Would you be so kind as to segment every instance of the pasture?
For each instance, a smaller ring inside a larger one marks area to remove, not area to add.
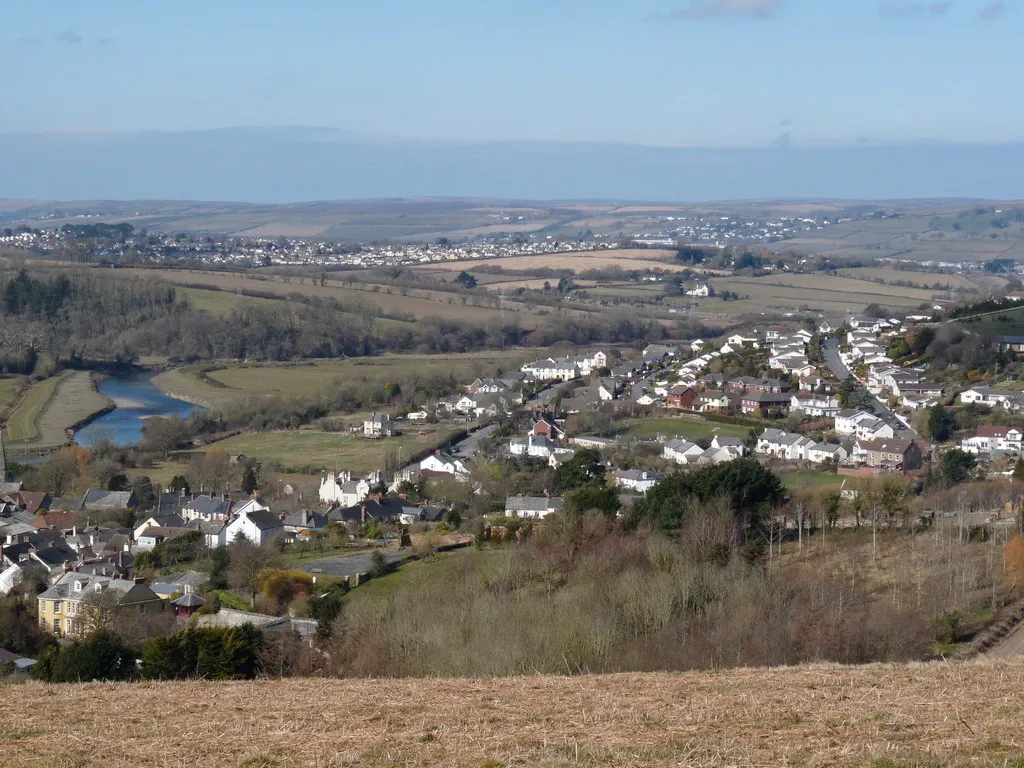
[[[802,469],[779,475],[785,485],[790,491],[805,489],[826,489],[835,490],[839,489],[847,478],[842,475],[833,474],[810,469]]]
[[[109,401],[98,393],[90,373],[83,371],[66,371],[32,386],[11,414],[8,423],[8,438],[12,444],[26,443],[36,447],[52,447],[61,445],[67,441],[67,429],[107,407]]]
[[[859,280],[873,282],[877,280],[889,284],[901,282],[909,283],[918,288],[935,290],[934,285],[948,285],[955,289],[961,289],[969,291],[979,290],[979,285],[970,279],[960,275],[905,270],[883,267],[866,267],[837,270],[841,276]]]
[[[484,265],[501,267],[506,270],[527,272],[539,269],[570,270],[579,273],[589,269],[606,269],[617,267],[626,270],[656,269],[670,271],[682,271],[686,266],[672,263],[670,259],[674,256],[675,251],[658,249],[613,249],[609,250],[585,251],[515,256],[499,258],[446,262],[441,262],[424,267],[425,269],[455,271],[471,271],[474,266]]]
[[[761,277],[736,277],[716,278],[710,281],[718,293],[727,290],[737,293],[742,299],[736,302],[724,302],[720,299],[700,299],[701,310],[713,311],[749,312],[755,310],[816,310],[836,314],[848,311],[861,311],[869,304],[874,303],[900,310],[910,310],[921,304],[934,302],[937,291],[888,285],[850,278],[813,274],[774,274]]]
[[[127,278],[145,274],[187,287],[218,291],[258,298],[286,299],[295,293],[305,297],[332,299],[340,302],[348,313],[365,316],[372,314],[366,310],[372,307],[393,321],[420,319],[434,317],[465,322],[486,324],[504,319],[508,322],[517,321],[521,327],[529,329],[537,326],[540,316],[521,302],[505,301],[503,310],[499,308],[497,297],[483,297],[420,289],[410,289],[351,281],[345,282],[329,277],[321,286],[321,280],[313,277],[289,277],[260,272],[210,272],[198,270],[162,270],[155,272],[147,270],[126,269],[115,272]]]
[[[747,437],[751,427],[741,425],[720,423],[685,417],[664,417],[629,421],[618,433],[621,438],[640,440],[654,439],[659,437],[670,438],[680,437],[694,441],[715,436],[728,437]]]
[[[306,474],[322,470],[346,469],[361,474],[380,469],[384,464],[385,456],[393,456],[400,465],[418,452],[443,446],[452,433],[448,427],[408,425],[408,431],[396,437],[376,440],[345,433],[330,433],[311,430],[282,431],[262,433],[247,433],[210,444],[202,448],[203,452],[220,449],[232,455],[241,454],[255,458],[262,462],[278,464],[287,472]]]
[[[491,376],[516,372],[522,364],[536,356],[536,350],[516,350],[457,354],[442,356],[418,355],[388,355],[373,357],[308,361],[291,363],[227,364],[216,367],[189,366],[165,372],[154,378],[154,383],[167,393],[182,395],[215,407],[228,405],[242,395],[258,395],[310,396],[340,384],[363,383],[381,387],[388,382],[396,382],[405,389],[412,389],[424,376],[452,375],[460,385],[467,384],[479,376]]]

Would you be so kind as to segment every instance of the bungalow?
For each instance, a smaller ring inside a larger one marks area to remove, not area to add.
[[[959,396],[961,404],[978,404],[990,406],[1001,405],[1005,407],[1007,402],[1013,402],[1021,393],[1011,390],[998,389],[985,386],[978,386],[961,392]]]
[[[592,436],[579,436],[570,438],[569,442],[573,445],[582,448],[592,448],[600,450],[604,450],[619,447],[620,442],[612,438],[608,438]]]
[[[727,343],[734,347],[741,347],[745,345],[749,345],[757,347],[759,342],[759,337],[737,333],[727,338]]]
[[[704,449],[692,442],[681,438],[676,438],[665,443],[662,455],[664,459],[683,465],[695,462],[701,455]]]
[[[623,488],[644,494],[656,485],[660,480],[660,476],[655,473],[637,469],[632,469],[628,470],[618,470],[612,474],[613,483],[618,487]]]
[[[460,460],[447,453],[441,451],[438,451],[426,457],[420,461],[419,466],[420,470],[447,474],[457,477],[464,477],[469,475],[469,468]]]
[[[940,396],[910,393],[902,395],[900,401],[901,405],[912,410],[915,410],[932,407],[940,402]]]
[[[507,388],[506,383],[500,379],[487,377],[485,378],[478,378],[471,383],[467,388],[468,394],[490,394],[504,392]]]
[[[513,496],[507,498],[505,508],[506,517],[541,519],[556,512],[561,508],[563,500],[561,497],[537,496]]]
[[[871,440],[863,440],[859,439],[855,442],[852,457],[856,460],[863,462],[872,467],[879,468],[901,469],[905,472],[920,468],[922,459],[920,448],[915,441],[893,438],[880,438]]]
[[[975,454],[986,455],[996,452],[1022,453],[1022,431],[1016,427],[996,426],[982,426],[977,428],[974,436],[965,438],[961,442],[961,450]]]
[[[894,396],[901,397],[907,394],[920,395],[935,397],[941,397],[943,392],[943,387],[941,383],[900,382],[896,380],[891,388]]]
[[[255,545],[260,546],[284,535],[284,526],[281,519],[267,510],[254,510],[241,513],[227,524],[224,533],[227,542],[233,542],[240,536],[246,538]]]
[[[730,401],[723,391],[709,390],[698,395],[693,402],[693,409],[699,412],[721,412],[729,410],[730,406]]]

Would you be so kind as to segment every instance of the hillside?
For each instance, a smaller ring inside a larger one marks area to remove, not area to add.
[[[138,684],[95,684],[57,687],[31,683],[17,688],[18,716],[7,720],[0,742],[7,768],[45,765],[86,767],[180,766],[201,755],[203,765],[287,768],[294,766],[648,766],[652,765],[871,766],[1019,766],[1024,716],[1019,703],[1024,661],[737,670],[711,673],[481,679],[383,680],[296,679],[273,682]]]

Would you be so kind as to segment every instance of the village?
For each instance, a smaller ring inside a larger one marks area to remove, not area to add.
[[[537,359],[502,377],[478,378],[428,408],[406,413],[371,413],[356,430],[364,440],[387,440],[431,418],[463,419],[467,430],[446,449],[431,450],[405,464],[360,475],[341,467],[321,475],[317,499],[275,508],[257,489],[214,495],[177,488],[161,488],[147,501],[131,491],[88,490],[81,498],[64,498],[8,480],[0,487],[1,597],[27,572],[46,583],[38,598],[39,625],[62,639],[88,630],[84,599],[107,593],[141,613],[161,612],[185,621],[198,611],[207,623],[239,621],[230,607],[204,613],[206,576],[192,568],[154,570],[152,555],[185,540],[211,551],[239,542],[284,553],[319,548],[325,557],[300,566],[313,575],[344,560],[346,545],[385,551],[397,562],[428,544],[435,549],[465,546],[516,519],[538,524],[564,507],[565,497],[554,491],[562,471],[594,473],[611,492],[619,515],[671,473],[748,458],[782,475],[797,471],[835,477],[846,499],[855,497],[856,479],[890,473],[914,478],[928,459],[957,449],[979,460],[978,471],[995,477],[1012,475],[1022,452],[1022,428],[999,425],[1000,414],[1024,413],[1024,394],[980,385],[954,393],[929,380],[926,367],[898,365],[892,352],[911,330],[929,327],[931,315],[914,313],[903,318],[869,319],[847,316],[839,325],[812,321],[672,344],[658,343],[635,349],[606,348],[569,356]],[[954,443],[930,442],[911,425],[917,415],[953,401],[993,417]],[[355,586],[372,574],[366,556],[352,560],[344,579]],[[311,630],[307,619],[246,613],[267,624]],[[517,485],[486,480],[485,466],[502,466],[520,478]],[[463,522],[464,515],[480,521],[471,531]],[[0,463],[7,465],[0,435]]]

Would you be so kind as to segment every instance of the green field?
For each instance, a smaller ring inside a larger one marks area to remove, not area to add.
[[[681,437],[694,441],[704,438],[711,438],[717,435],[724,437],[746,437],[751,429],[747,426],[712,422],[686,418],[654,418],[632,422],[619,432],[620,436],[632,439],[651,439],[660,435],[668,438]]]
[[[210,371],[208,377],[232,391],[254,394],[283,394],[299,396],[315,394],[332,385],[352,382],[382,384],[390,381],[399,383],[404,388],[415,383],[416,377],[452,374],[464,385],[478,376],[513,372],[533,356],[529,350],[514,350],[509,352],[491,352],[436,356],[398,355],[296,363],[233,365]],[[200,382],[208,391],[217,388],[205,382]],[[184,369],[184,373],[194,375],[190,370]]]
[[[961,321],[960,325],[965,329],[983,336],[992,335],[1024,335],[1024,307],[1000,312],[996,314],[989,314],[974,320]]]
[[[59,375],[49,378],[33,385],[19,405],[10,415],[7,426],[7,434],[10,441],[31,441],[39,438],[39,429],[38,424],[40,416],[44,408],[52,399],[61,380],[71,373],[65,372]]]
[[[226,315],[236,308],[251,306],[261,306],[271,308],[282,306],[281,300],[244,296],[225,291],[210,290],[187,287],[177,287],[177,292],[187,298],[193,309],[219,315]]]
[[[810,469],[802,469],[782,476],[781,478],[786,487],[791,490],[798,490],[806,488],[823,489],[830,488],[839,489],[847,478],[842,475],[837,475]]]
[[[381,468],[386,454],[393,453],[401,463],[417,452],[444,445],[450,432],[446,429],[420,435],[414,430],[395,438],[373,440],[350,434],[328,433],[309,430],[243,434],[205,446],[202,451],[221,449],[233,455],[242,454],[266,462],[278,462],[286,469],[345,469],[362,474]]]

